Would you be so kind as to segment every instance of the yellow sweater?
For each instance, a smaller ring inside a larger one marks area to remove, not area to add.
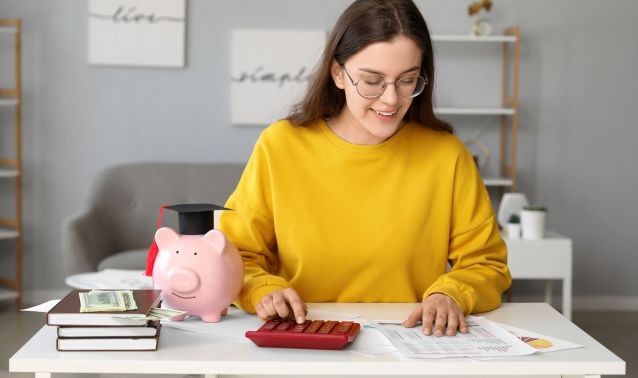
[[[454,299],[466,313],[487,311],[499,306],[502,292],[511,284],[506,247],[500,236],[488,196],[472,158],[462,142],[451,134],[432,130],[415,123],[408,123],[395,135],[380,145],[355,145],[342,140],[331,131],[324,121],[318,121],[310,127],[298,127],[285,120],[271,125],[261,135],[239,183],[225,206],[236,210],[224,212],[219,226],[239,248],[245,265],[245,282],[237,303],[250,313],[264,294],[292,286],[305,302],[419,302],[433,292],[445,293]]]

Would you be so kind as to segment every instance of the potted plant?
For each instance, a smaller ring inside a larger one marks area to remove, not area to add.
[[[542,239],[544,235],[546,219],[546,208],[542,206],[525,206],[521,212],[521,226],[523,239]]]
[[[508,220],[507,227],[507,233],[509,238],[512,239],[520,239],[521,231],[520,217],[518,214],[514,213],[512,214],[511,214]]]

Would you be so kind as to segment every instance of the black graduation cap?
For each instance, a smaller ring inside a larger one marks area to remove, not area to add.
[[[179,216],[179,233],[183,235],[200,235],[205,234],[214,228],[214,210],[232,210],[227,208],[213,204],[200,203],[198,204],[180,204],[165,206],[163,207],[178,212]]]

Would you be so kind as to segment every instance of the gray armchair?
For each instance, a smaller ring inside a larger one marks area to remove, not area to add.
[[[237,163],[154,163],[135,163],[115,166],[107,169],[100,174],[94,183],[87,211],[65,221],[63,225],[63,252],[65,271],[67,276],[77,273],[111,268],[122,269],[145,269],[146,254],[155,232],[159,206],[164,204],[210,202],[223,205],[236,186],[243,171],[245,164]],[[176,216],[167,211],[164,215],[163,225],[176,227]]]

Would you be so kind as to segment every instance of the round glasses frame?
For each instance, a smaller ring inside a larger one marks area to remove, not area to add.
[[[411,76],[402,78],[394,82],[383,82],[380,93],[376,95],[365,95],[361,93],[358,84],[364,78],[361,78],[355,82],[346,69],[345,65],[341,65],[344,71],[351,82],[356,89],[358,94],[362,97],[368,99],[373,99],[382,96],[385,91],[390,84],[394,85],[396,91],[398,95],[404,98],[413,98],[421,94],[425,88],[428,83],[427,77],[419,76]],[[398,85],[405,79],[417,79],[417,83],[414,90],[412,94],[408,96],[404,96],[399,93],[399,89]]]

